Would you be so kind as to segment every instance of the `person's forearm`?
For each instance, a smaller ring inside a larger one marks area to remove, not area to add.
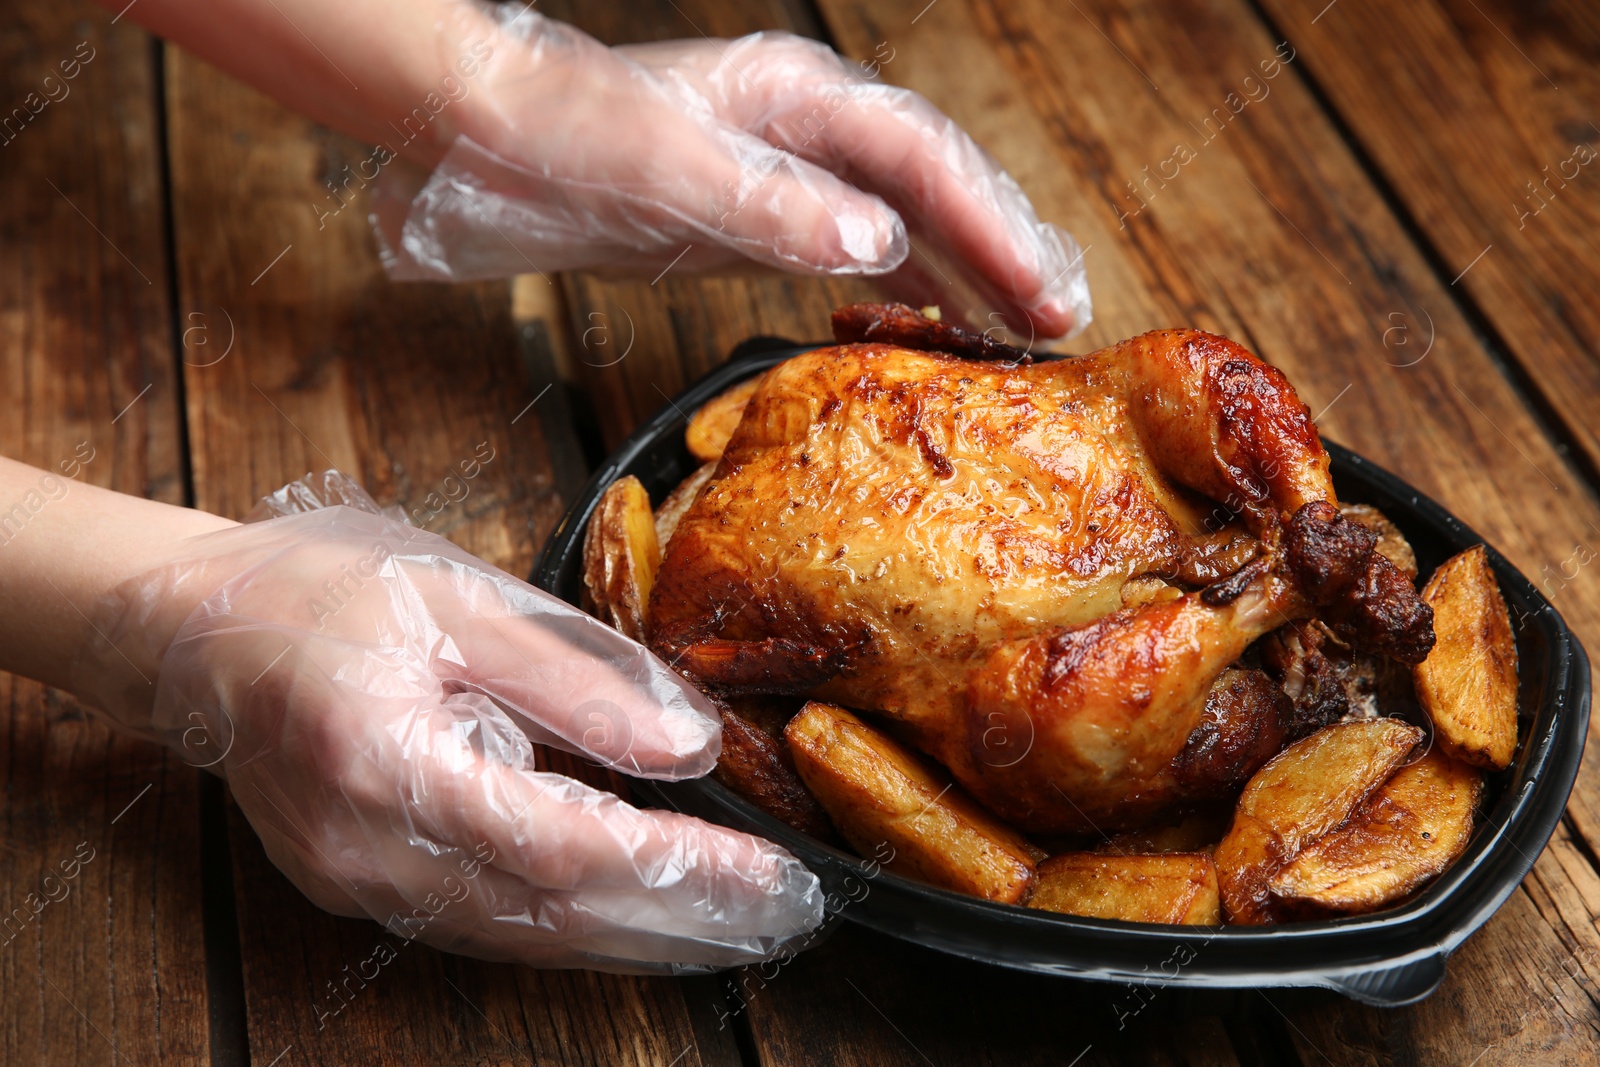
[[[370,144],[386,145],[413,162],[432,167],[462,129],[470,130],[472,84],[492,47],[495,32],[489,19],[476,5],[456,0],[241,0],[137,0],[124,16],[316,121]],[[124,10],[126,0],[99,0],[110,11]]]
[[[90,634],[90,617],[98,600],[119,583],[153,566],[182,538],[234,525],[230,519],[125,495],[77,481],[58,471],[42,470],[0,457],[0,669],[65,688],[70,686],[72,662]],[[66,462],[69,470],[86,462],[80,455]]]

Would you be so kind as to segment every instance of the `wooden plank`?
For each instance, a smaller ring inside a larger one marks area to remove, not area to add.
[[[572,24],[611,46],[683,38],[733,38],[765,30],[781,30],[821,40],[825,31],[814,7],[805,0],[756,0],[748,4],[730,5],[699,0],[629,4],[585,4],[572,0],[556,0],[540,8],[548,16]]]
[[[825,1063],[861,1067],[924,1063],[988,1065],[1237,1064],[1231,1041],[1218,1018],[1197,1013],[1185,997],[1014,972],[956,959],[849,926],[786,965],[746,969],[731,981],[730,1003],[748,1015],[762,1064],[787,1066]]]
[[[314,127],[184,54],[169,50],[170,128],[179,286],[184,304],[231,323],[237,343],[228,358],[185,369],[197,499],[206,508],[241,516],[257,496],[311,469],[339,466],[360,478],[381,502],[399,502],[416,521],[514,573],[524,573],[562,509],[538,392],[548,383],[523,377],[507,286],[392,286],[382,276],[360,204],[327,216],[333,205],[321,180],[367,157],[365,149]],[[235,817],[232,833],[250,1048],[258,1063],[340,1062],[423,1063],[506,1061],[613,1063],[717,1062],[717,1047],[701,1048],[681,986],[665,979],[536,973],[445,957],[415,944],[344,1001],[343,982],[371,958],[385,934],[375,923],[333,918],[309,906],[266,862],[251,832]],[[486,446],[493,452],[463,494],[445,483]]]
[[[1043,4],[940,3],[915,24],[894,5],[830,0],[822,6],[835,36],[851,54],[868,54],[877,38],[890,39],[899,54],[891,75],[925,92],[971,128],[1036,198],[1045,217],[1061,220],[1091,251],[1086,259],[1098,306],[1090,343],[1173,324],[1199,324],[1233,335],[1286,370],[1331,436],[1385,464],[1463,516],[1531,575],[1557,563],[1594,534],[1600,510],[1482,348],[1424,257],[1412,244],[1292,68],[1265,79],[1278,44],[1243,3],[1221,0],[1176,11],[1096,1],[1061,10]],[[1490,923],[1451,969],[1439,1003],[1471,1003],[1480,1032],[1506,1033],[1505,1055],[1518,1056],[1566,1039],[1569,1057],[1595,1056],[1599,1037],[1590,1026],[1570,1030],[1543,1013],[1543,994],[1507,974],[1533,972],[1552,959],[1578,962],[1552,918],[1527,906],[1530,889]],[[1568,619],[1591,646],[1600,631],[1600,600],[1591,584],[1572,584],[1560,602]],[[1384,332],[1399,321],[1419,333],[1426,314],[1435,326],[1432,355],[1419,362]],[[1409,1062],[1455,1062],[1438,1049],[1413,1043],[1396,1052]],[[1574,809],[1593,810],[1598,776],[1586,766]],[[1553,907],[1576,927],[1588,919],[1567,909],[1571,893],[1552,893]],[[1372,1017],[1375,1012],[1341,1004],[1338,1017]],[[1574,1010],[1592,1021],[1594,1007],[1582,1002]],[[1397,1013],[1429,1019],[1427,1006]]]
[[[1394,6],[1373,0],[1345,0],[1317,19],[1319,3],[1264,0],[1263,7],[1302,52],[1301,59],[1437,254],[1440,268],[1466,295],[1585,455],[1591,474],[1600,466],[1600,434],[1590,408],[1600,389],[1600,308],[1591,296],[1600,286],[1600,259],[1593,236],[1600,227],[1600,72],[1593,58],[1600,49],[1600,27],[1589,4],[1516,4],[1505,0],[1433,0]]]
[[[0,45],[0,227],[6,250],[0,258],[0,393],[7,401],[0,427],[0,453],[54,471],[79,456],[81,481],[183,504],[175,366],[163,230],[154,56],[147,36],[79,0],[11,9]],[[1,675],[0,791],[5,797],[0,869],[0,1003],[0,1063],[199,1063],[208,1052],[206,973],[200,926],[198,774],[158,748],[117,734],[63,693]]]

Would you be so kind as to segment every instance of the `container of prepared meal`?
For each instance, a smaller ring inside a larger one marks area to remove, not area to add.
[[[1481,816],[1460,859],[1424,889],[1398,906],[1365,915],[1263,926],[1178,926],[1089,918],[987,901],[908,879],[792,828],[711,778],[676,783],[636,782],[641,798],[776,841],[805,862],[821,879],[831,910],[847,920],[926,947],[1007,968],[1102,981],[1210,988],[1323,987],[1368,1004],[1396,1006],[1424,998],[1441,983],[1449,955],[1486,921],[1520,884],[1553,833],[1578,773],[1589,717],[1590,674],[1587,656],[1563,620],[1529,580],[1489,546],[1487,556],[1512,620],[1518,663],[1518,749],[1509,767],[1488,775]],[[739,346],[729,361],[703,378],[639,428],[600,466],[545,545],[532,576],[533,583],[576,605],[581,600],[584,531],[606,488],[625,474],[636,476],[657,504],[699,466],[684,442],[685,415],[732,386],[814,346],[762,340]],[[1356,454],[1325,441],[1340,499],[1371,504],[1389,517],[1409,539],[1422,574],[1483,540],[1432,500]]]

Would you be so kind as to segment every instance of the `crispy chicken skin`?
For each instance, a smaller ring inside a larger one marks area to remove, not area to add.
[[[1256,638],[1337,598],[1354,634],[1415,652],[1431,622],[1393,603],[1372,610],[1371,596],[1398,597],[1370,537],[1344,536],[1327,460],[1307,410],[1282,375],[1224,337],[1176,329],[1147,334],[1084,357],[1025,365],[976,362],[875,343],[841,345],[798,356],[765,375],[708,484],[668,543],[647,613],[650,644],[705,688],[733,693],[800,692],[884,715],[992,809],[1027,831],[1064,832],[1138,825],[1179,788],[1169,767],[1201,720],[1212,684]],[[1189,591],[1123,609],[1123,585],[1153,575]],[[1327,589],[1302,579],[1290,559],[1324,564]],[[1411,627],[1398,638],[1384,624]]]

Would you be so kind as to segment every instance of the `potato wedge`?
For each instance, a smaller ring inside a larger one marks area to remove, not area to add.
[[[1303,849],[1298,856],[1271,879],[1270,892],[1286,904],[1347,913],[1368,912],[1398,901],[1449,866],[1463,852],[1472,834],[1474,813],[1482,793],[1483,771],[1450,757],[1437,746],[1418,761],[1400,769],[1357,810],[1346,824]]]
[[[894,857],[884,862],[889,869],[943,887],[1000,902],[1018,903],[1027,895],[1035,868],[1027,841],[978,806],[944,775],[845,709],[812,701],[786,726],[785,736],[798,773],[840,832],[864,856],[882,856],[887,845]]]
[[[1437,643],[1425,661],[1413,669],[1417,698],[1433,721],[1437,744],[1455,758],[1481,767],[1502,769],[1509,765],[1517,744],[1518,659],[1509,615],[1482,544],[1449,559],[1436,570],[1421,593],[1432,609]]]
[[[643,642],[645,611],[660,558],[654,518],[646,490],[636,477],[626,476],[609,485],[590,519],[585,535],[583,564],[584,582],[598,617],[629,637]]]
[[[764,729],[761,721],[763,709],[719,703],[723,725],[722,748],[712,776],[763,810],[805,833],[825,841],[837,841],[823,810],[798,777],[781,738],[781,726],[776,736]]]
[[[707,462],[698,468],[672,491],[655,512],[655,525],[658,544],[664,552],[680,521],[699,496],[700,492],[710,480],[716,468],[716,462]]]
[[[1172,853],[1137,855],[1110,855],[1095,853],[1064,853],[1043,862],[1035,872],[1034,889],[1027,902],[1030,907],[1074,915],[1139,922],[1175,924],[1220,924],[1221,916],[1217,872],[1211,857],[1203,853]]]
[[[711,462],[719,459],[738,425],[749,401],[756,391],[762,379],[758,376],[732,386],[700,407],[689,419],[685,438],[688,449],[695,458],[703,462]]]
[[[1246,924],[1273,922],[1270,891],[1272,878],[1307,846],[1336,828],[1401,765],[1423,735],[1421,729],[1391,718],[1343,722],[1324,728],[1284,750],[1253,776],[1238,801],[1233,824],[1215,852],[1221,896],[1231,922]]]
[[[1418,574],[1418,565],[1413,549],[1404,535],[1392,521],[1377,508],[1366,504],[1344,502],[1339,505],[1339,509],[1344,518],[1364,525],[1378,535],[1377,551],[1398,569],[1414,582]]]

